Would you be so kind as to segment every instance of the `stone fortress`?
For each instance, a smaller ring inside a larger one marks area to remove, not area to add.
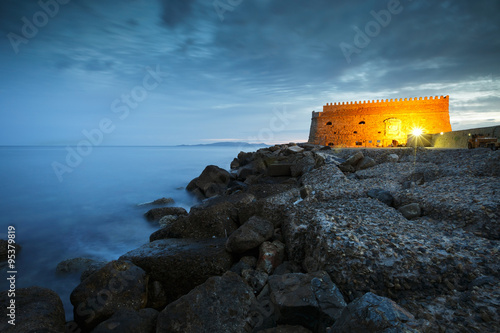
[[[425,134],[433,134],[451,131],[449,112],[449,96],[439,96],[434,97],[425,97],[356,102],[331,103],[323,106],[323,112],[312,112],[312,118],[309,139],[310,143],[333,146],[350,147],[383,147],[403,145],[407,143],[408,136],[416,131]]]

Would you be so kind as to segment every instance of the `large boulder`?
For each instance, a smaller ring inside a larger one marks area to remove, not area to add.
[[[161,229],[153,233],[150,237],[150,241],[167,238],[184,238],[199,239],[215,237],[225,238],[238,228],[238,212],[236,206],[229,202],[223,202],[216,205],[203,209],[192,209],[189,216],[185,216],[170,222]]]
[[[74,320],[83,330],[90,330],[113,315],[119,308],[130,308],[136,310],[144,308],[147,302],[147,294],[148,276],[144,270],[128,261],[122,260],[118,260],[110,262],[80,283],[72,292],[69,299],[74,307]]]
[[[376,163],[374,159],[370,157],[366,156],[360,161],[359,162],[357,166],[357,170],[362,170],[367,169],[376,165]]]
[[[324,330],[338,319],[342,311],[347,305],[342,295],[339,290],[331,280],[327,273],[323,271],[308,274],[298,273],[294,273],[279,275],[274,275],[269,278],[269,285],[271,293],[271,300],[275,307],[275,313],[278,323],[296,325],[301,325],[316,332]]]
[[[2,320],[0,320],[0,332],[5,333],[21,333],[34,332],[61,333],[66,332],[65,325],[65,315],[63,305],[59,296],[53,291],[49,289],[37,287],[30,287],[28,288],[20,288],[15,291],[15,297],[10,290],[0,292],[0,305],[2,309]]]
[[[241,253],[257,247],[265,241],[271,238],[273,234],[274,228],[273,224],[267,220],[256,216],[253,216],[228,237],[226,247],[229,252]]]
[[[251,322],[252,310],[255,306],[255,299],[252,289],[235,273],[229,272],[220,277],[211,277],[207,281],[176,301],[168,305],[160,314],[157,321],[157,333],[164,333],[219,332],[233,333],[248,332],[252,331]]]
[[[355,300],[346,307],[329,332],[342,333],[378,333],[385,332],[404,333],[419,332],[418,328],[420,324],[416,321],[413,315],[388,298],[382,297],[370,292]]]
[[[186,188],[187,191],[192,192],[197,196],[201,198],[209,198],[218,195],[223,194],[225,190],[231,179],[231,176],[229,172],[221,168],[214,165],[208,165],[203,171],[200,176],[194,179],[190,182]]]
[[[180,207],[164,207],[160,208],[155,208],[148,211],[145,215],[146,218],[150,221],[157,221],[161,219],[161,218],[165,216],[172,215],[183,216],[188,214],[186,210],[184,208]]]
[[[124,308],[116,311],[111,318],[99,324],[91,333],[135,333],[139,332],[144,333],[156,333],[156,322],[159,312],[156,310],[149,308],[142,309],[138,311],[126,308]]]
[[[215,238],[211,239],[194,240],[190,239],[166,239],[154,241],[139,248],[131,251],[122,256],[119,260],[129,260],[149,273],[152,280],[157,281],[161,283],[165,292],[167,303],[173,301],[189,292],[190,290],[206,281],[211,276],[221,275],[225,272],[230,269],[233,261],[231,255],[225,249],[225,245],[226,239]]]

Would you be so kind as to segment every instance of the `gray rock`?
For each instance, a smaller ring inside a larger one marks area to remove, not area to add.
[[[225,170],[214,165],[208,165],[203,171],[200,176],[194,179],[190,182],[186,188],[187,191],[192,192],[198,191],[197,193],[201,194],[202,197],[207,198],[222,194],[225,190],[231,179],[231,175]]]
[[[368,191],[367,194],[370,198],[376,199],[384,203],[389,206],[393,206],[394,198],[390,192],[383,189],[377,188]]]
[[[362,170],[367,169],[376,165],[376,164],[375,160],[370,157],[365,157],[358,163],[357,168],[357,170]]]
[[[152,333],[156,332],[156,322],[159,312],[156,310],[150,308],[142,309],[138,311],[126,308],[116,311],[111,318],[99,324],[91,333],[110,333],[114,332],[125,333],[135,333],[139,332],[144,333]]]
[[[310,155],[306,155],[301,158],[298,159],[295,163],[291,165],[290,170],[292,178],[293,177],[299,177],[309,172],[315,168],[316,166],[316,161],[314,157],[313,157],[311,153],[307,153]]]
[[[265,241],[272,237],[274,230],[274,225],[269,221],[259,217],[253,216],[229,236],[227,240],[226,247],[229,252],[242,253],[246,251],[257,247]]]
[[[386,332],[403,333],[418,332],[417,328],[419,325],[412,314],[407,311],[388,298],[382,297],[369,292],[360,298],[356,299],[345,308],[340,317],[332,327],[330,332],[343,333],[372,333]]]
[[[182,238],[201,239],[214,237],[225,238],[237,229],[238,211],[235,205],[229,202],[221,202],[203,209],[192,208],[189,216],[183,216],[173,221],[166,225],[161,229],[153,233],[150,237],[150,241],[168,238]]]
[[[2,320],[0,320],[0,332],[5,333],[19,333],[34,332],[61,333],[66,332],[65,325],[65,315],[63,305],[59,296],[53,291],[49,289],[37,287],[31,287],[27,288],[18,288],[15,292],[15,297],[10,297],[8,290],[0,292],[0,305],[2,309]],[[14,314],[9,308],[12,300],[15,300],[15,309]],[[10,322],[16,325],[10,325],[9,320]]]
[[[356,167],[356,166],[364,157],[363,153],[362,152],[358,152],[353,155],[349,157],[346,161],[341,164],[343,166],[351,166]]]
[[[304,199],[308,197],[312,194],[313,190],[312,186],[308,185],[306,185],[300,188],[300,195],[302,199]]]
[[[256,303],[253,291],[243,280],[243,279],[234,273],[229,272],[220,277],[211,277],[207,281],[176,301],[168,305],[160,314],[157,321],[157,333],[174,333],[215,332],[238,333],[251,331],[252,327],[250,326],[252,313],[251,311]]]
[[[138,206],[151,205],[166,205],[173,204],[175,203],[174,199],[170,198],[168,198],[162,197],[164,198],[157,199],[153,201],[144,203],[138,204]]]
[[[241,273],[242,278],[243,278],[250,287],[252,287],[254,294],[256,294],[260,293],[263,288],[266,284],[268,280],[268,274],[264,272],[258,270],[250,269],[244,269]]]
[[[326,272],[322,271],[308,274],[295,273],[280,275],[274,275],[269,277],[269,284],[271,295],[271,300],[276,308],[275,313],[277,317],[277,322],[282,324],[297,325],[301,325],[315,332],[324,330],[338,319],[342,311],[347,305],[340,291],[332,281]]]
[[[259,248],[259,258],[257,264],[257,270],[265,272],[268,274],[272,274],[277,267],[282,264],[285,254],[285,245],[279,241],[274,240],[272,243],[267,241],[262,243]]]
[[[70,296],[71,303],[74,307],[74,318],[76,323],[84,330],[90,330],[113,315],[119,309],[125,307],[137,310],[145,307],[147,300],[147,291],[148,277],[145,271],[128,261],[120,260],[112,261],[80,283],[72,292]]]
[[[181,216],[186,215],[188,214],[186,210],[184,208],[180,207],[165,207],[161,208],[155,208],[148,211],[145,215],[146,218],[150,221],[158,221],[163,217],[169,215],[174,215]]]
[[[286,152],[291,153],[300,153],[304,152],[304,148],[302,148],[298,146],[291,146],[286,149]]]
[[[56,273],[81,273],[88,269],[92,267],[102,267],[108,262],[100,261],[88,258],[84,258],[78,257],[80,258],[74,258],[65,260],[60,262],[56,267]]]
[[[173,301],[189,292],[190,290],[206,281],[209,277],[222,274],[231,268],[232,262],[232,257],[225,249],[225,239],[216,238],[198,240],[184,239],[166,239],[154,241],[139,248],[131,251],[122,256],[120,260],[129,260],[146,271],[150,276],[152,280],[160,282],[165,290],[167,303]]]
[[[406,205],[405,205],[398,208],[398,211],[400,211],[404,217],[410,220],[421,216],[421,209],[419,204],[417,203],[411,203]]]
[[[389,154],[386,159],[387,162],[390,163],[397,163],[399,159],[399,156],[396,154]]]

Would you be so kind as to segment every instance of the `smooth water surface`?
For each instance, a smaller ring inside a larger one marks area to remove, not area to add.
[[[189,181],[200,174],[206,165],[213,164],[228,169],[230,162],[240,150],[236,147],[95,147],[71,173],[64,174],[61,183],[52,168],[54,160],[64,164],[67,152],[64,147],[0,147],[1,198],[0,203],[0,238],[6,239],[8,225],[16,226],[16,242],[22,246],[16,261],[17,276],[16,287],[21,288],[35,285],[49,288],[57,292],[62,298],[68,320],[72,317],[69,295],[79,282],[79,275],[60,276],[54,271],[59,262],[68,258],[85,257],[109,261],[116,259],[123,254],[148,242],[150,234],[158,229],[158,225],[145,220],[143,214],[152,207],[137,205],[163,197],[172,197],[178,206],[188,209],[197,202],[183,189]],[[8,289],[6,278],[1,278],[0,290]],[[1,273],[6,277],[6,266]]]

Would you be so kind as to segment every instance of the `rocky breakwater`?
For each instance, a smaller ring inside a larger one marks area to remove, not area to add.
[[[160,221],[161,228],[151,235],[149,243],[107,264],[91,265],[82,275],[82,283],[71,293],[75,322],[66,323],[66,330],[76,332],[271,332],[498,332],[500,317],[500,242],[498,233],[500,213],[500,152],[485,150],[342,149],[338,150],[308,144],[272,146],[252,153],[240,153],[231,164],[230,172],[210,165],[186,187],[202,201],[188,212],[174,207],[154,208],[145,215],[149,220]],[[36,304],[47,312],[47,319],[39,324],[42,330],[51,325],[50,332],[61,332],[64,325],[60,303],[50,291],[40,290],[35,293],[21,292],[23,304]],[[35,307],[27,307],[22,319],[36,329]],[[3,332],[22,332],[12,327],[0,327]],[[2,304],[6,297],[0,293]]]

